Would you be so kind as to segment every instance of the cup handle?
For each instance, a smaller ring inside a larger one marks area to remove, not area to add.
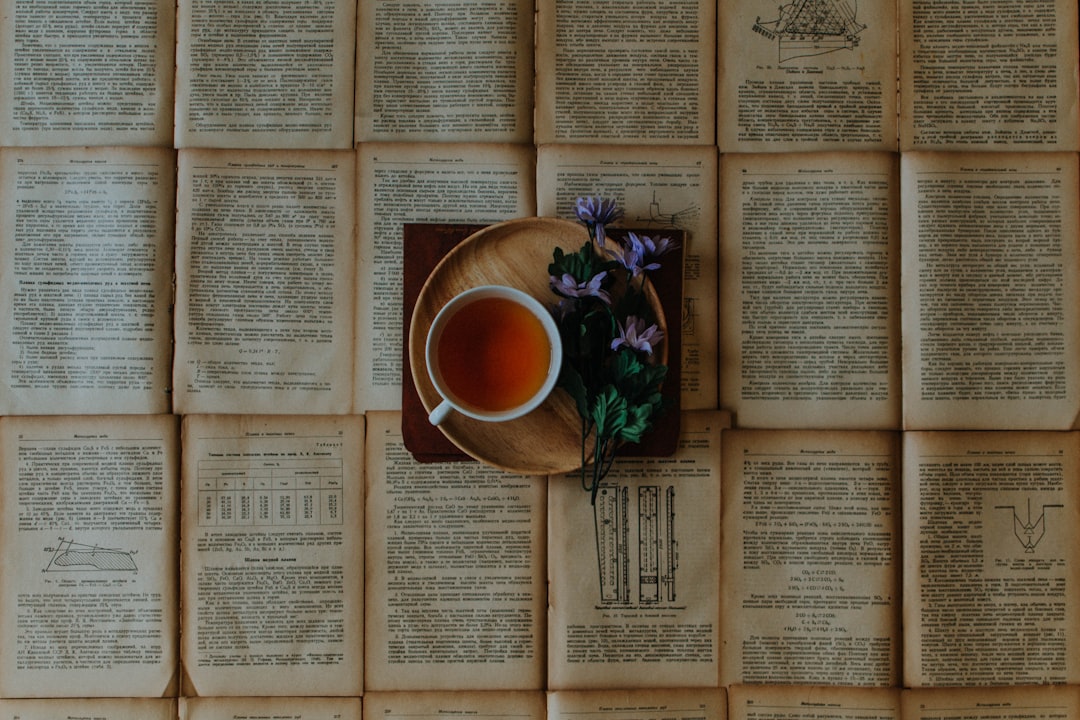
[[[449,401],[443,400],[428,416],[429,422],[433,425],[440,425],[448,416],[452,410],[452,407]]]

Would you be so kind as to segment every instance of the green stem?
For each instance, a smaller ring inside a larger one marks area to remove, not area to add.
[[[602,462],[603,444],[598,437],[594,448],[592,468],[592,473],[593,477],[591,491],[591,504],[594,506],[600,482],[602,479]]]
[[[587,465],[586,458],[586,444],[588,435],[590,431],[586,420],[582,417],[581,445],[580,449],[581,463],[581,482],[583,490],[589,492],[593,492],[595,498],[595,493],[586,481],[586,469]]]
[[[610,440],[606,444],[605,455],[607,455],[606,463],[601,473],[600,477],[601,479],[605,478],[610,471],[616,458],[617,452],[614,440]],[[611,448],[609,453],[607,448]]]
[[[600,484],[610,471],[617,455],[615,441],[612,437],[601,442],[598,438],[594,451],[593,472],[592,470],[593,482],[591,490],[591,503],[595,506],[595,499]]]

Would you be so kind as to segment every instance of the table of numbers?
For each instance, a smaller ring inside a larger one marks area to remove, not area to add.
[[[199,465],[199,524],[203,526],[254,525],[333,525],[342,523],[343,473],[341,460],[337,458],[289,459],[268,461],[230,460],[202,461]]]

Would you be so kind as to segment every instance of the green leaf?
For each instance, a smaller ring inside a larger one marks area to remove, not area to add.
[[[565,272],[564,268],[565,254],[561,247],[556,247],[553,253],[553,262],[548,267],[549,276],[561,277]]]
[[[634,351],[623,348],[615,357],[613,368],[614,379],[618,382],[630,380],[644,371],[644,366]]]
[[[652,388],[659,387],[667,375],[668,367],[662,364],[647,365],[644,371],[642,380],[645,386]]]
[[[559,385],[574,399],[578,414],[582,419],[589,417],[589,409],[588,394],[580,373],[576,369],[571,366],[565,364],[560,368]]]
[[[562,259],[562,268],[579,282],[586,282],[595,274],[593,271],[593,254],[591,242],[586,242],[577,253],[569,255],[564,255]]]
[[[626,423],[627,417],[627,407],[626,400],[618,392],[614,386],[608,385],[602,389],[593,402],[591,416],[596,425],[597,431],[597,441],[615,437]]]
[[[568,255],[557,248],[555,252],[556,263],[551,266],[559,270],[558,275],[568,273],[579,282],[586,282],[599,273],[606,270],[610,271],[619,265],[616,260],[606,260],[597,254],[592,242],[588,240],[581,247],[578,252]],[[611,280],[609,275],[609,285]]]
[[[619,429],[618,434],[619,439],[629,442],[639,443],[644,433],[651,429],[651,418],[654,407],[650,404],[643,404],[630,407],[627,412],[625,424]]]

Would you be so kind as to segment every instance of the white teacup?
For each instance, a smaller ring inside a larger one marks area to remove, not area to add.
[[[441,424],[453,410],[480,421],[498,422],[519,418],[539,406],[554,388],[561,368],[562,347],[558,329],[548,309],[535,298],[520,290],[506,286],[486,285],[469,289],[452,298],[435,316],[426,338],[425,357],[429,378],[443,400],[428,416],[433,425]]]

